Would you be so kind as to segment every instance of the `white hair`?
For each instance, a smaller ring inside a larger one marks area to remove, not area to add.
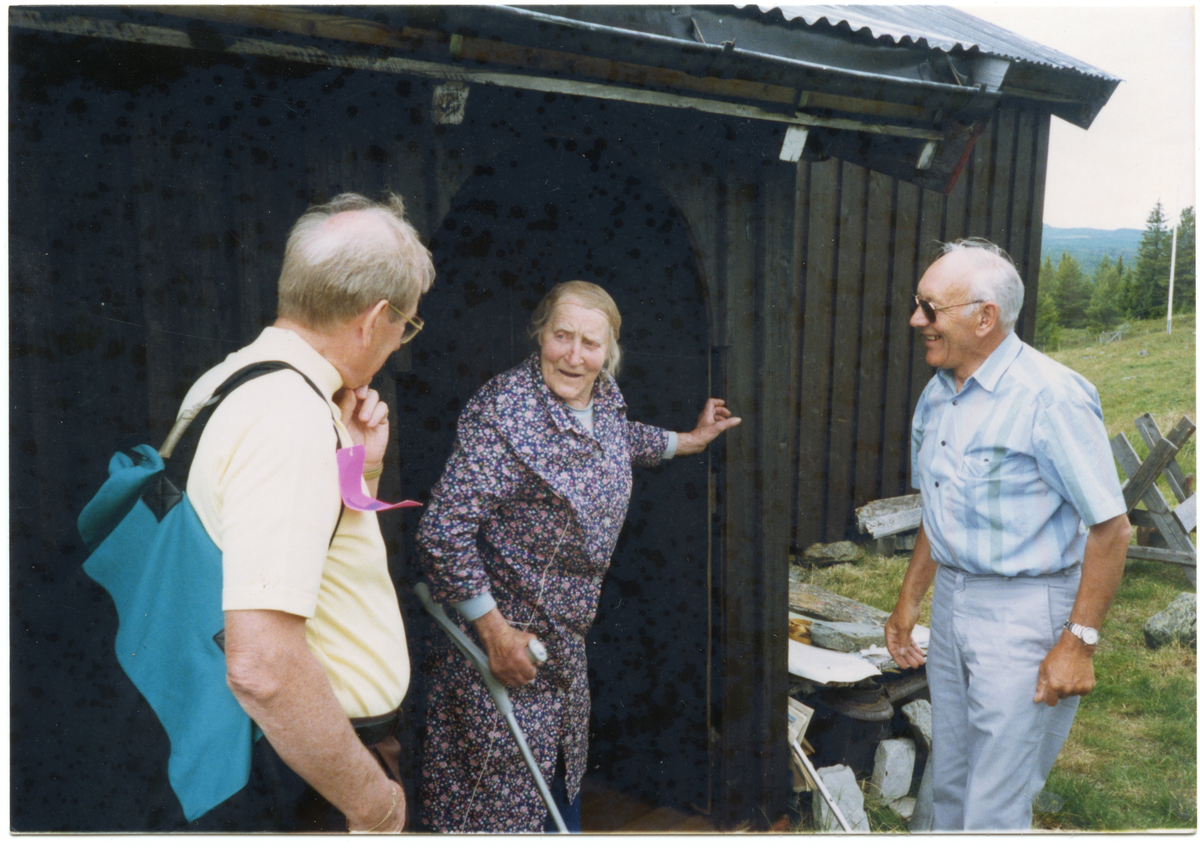
[[[1002,248],[982,238],[972,237],[961,239],[942,245],[942,256],[957,254],[971,261],[973,272],[967,282],[970,298],[995,303],[999,312],[998,321],[1003,330],[1010,331],[1015,324],[1024,301],[1024,285],[1011,257]]]

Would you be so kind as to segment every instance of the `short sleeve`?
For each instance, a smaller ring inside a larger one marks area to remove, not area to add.
[[[329,406],[295,374],[263,377],[230,395],[215,412],[203,436],[226,446],[226,458],[216,483],[219,505],[219,544],[223,554],[223,609],[275,609],[308,618],[314,614],[331,538],[341,510],[336,467],[337,436]]]

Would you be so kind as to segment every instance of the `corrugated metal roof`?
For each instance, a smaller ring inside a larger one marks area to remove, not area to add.
[[[812,27],[821,23],[855,33],[863,33],[880,42],[917,46],[949,52],[959,49],[1062,70],[1068,70],[1113,81],[1117,78],[1095,67],[988,22],[949,6],[899,5],[846,6],[838,5],[770,6],[754,4],[736,4],[741,8],[756,8],[766,16],[776,12],[788,21],[799,20]]]

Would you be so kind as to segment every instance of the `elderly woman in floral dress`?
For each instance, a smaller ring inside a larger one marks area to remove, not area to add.
[[[632,468],[702,451],[718,434],[739,423],[720,399],[708,399],[693,432],[675,433],[628,420],[624,401],[614,379],[620,359],[620,314],[608,293],[594,284],[574,280],[554,287],[535,310],[531,332],[541,348],[524,362],[488,382],[470,401],[459,419],[456,444],[418,529],[418,548],[435,599],[452,604],[486,651],[492,672],[510,691],[517,719],[570,829],[580,831],[579,787],[585,764],[590,701],[584,638],[595,616],[601,585],[626,514],[632,486]],[[476,673],[440,634],[432,668],[426,743],[421,771],[422,824],[438,831],[522,832],[552,830],[543,802],[515,744]],[[550,658],[536,667],[525,649],[534,637],[544,644]]]

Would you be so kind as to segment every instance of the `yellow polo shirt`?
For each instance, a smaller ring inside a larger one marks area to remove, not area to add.
[[[187,483],[187,494],[203,526],[223,554],[223,610],[277,609],[306,618],[307,643],[325,670],[340,702],[350,718],[385,714],[400,704],[407,690],[410,672],[404,629],[376,514],[345,509],[338,523],[340,503],[335,452],[334,420],[344,448],[353,444],[332,397],[343,384],[339,372],[297,334],[270,326],[252,343],[203,375],[186,395],[183,410],[204,399],[235,371],[256,361],[281,360],[299,369],[323,392],[324,402],[296,372],[283,370],[259,377],[229,395],[211,416],[195,453]]]

